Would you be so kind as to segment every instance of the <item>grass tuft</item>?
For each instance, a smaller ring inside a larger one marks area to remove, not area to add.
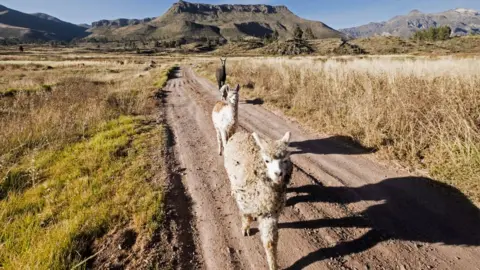
[[[177,67],[179,66],[175,65],[169,68],[164,70],[161,74],[159,80],[154,83],[154,86],[158,88],[163,88],[165,87],[167,82],[170,78],[175,70],[179,68]]]

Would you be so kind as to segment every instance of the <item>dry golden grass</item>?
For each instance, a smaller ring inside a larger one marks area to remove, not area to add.
[[[350,42],[359,46],[370,54],[406,54],[429,55],[435,54],[440,55],[446,55],[463,53],[466,54],[476,54],[480,53],[480,48],[478,45],[480,41],[480,36],[466,36],[462,37],[457,37],[443,41],[432,41],[434,42],[422,41],[418,42],[414,40],[395,37],[374,37],[357,39]]]
[[[162,183],[157,182],[167,176],[162,162],[166,140],[165,127],[156,124],[158,102],[154,98],[155,93],[166,81],[170,63],[157,58],[157,67],[145,69],[149,62],[119,64],[120,58],[110,60],[54,61],[31,61],[19,59],[0,62],[1,77],[0,82],[0,219],[0,269],[69,269],[90,255],[93,241],[120,226],[128,226],[134,229],[140,237],[152,234],[161,223],[163,214],[163,198]]]
[[[0,99],[0,118],[2,122],[2,128],[0,132],[0,151],[3,157],[12,155],[26,147],[33,148],[58,142],[84,135],[87,129],[94,126],[103,121],[111,119],[121,114],[141,115],[152,107],[152,94],[153,82],[159,74],[154,72],[144,71],[145,65],[139,64],[120,65],[115,62],[95,62],[75,63],[67,62],[53,63],[49,61],[39,62],[21,62],[13,61],[9,63],[0,63],[0,68],[2,72],[0,93],[12,93]],[[47,69],[48,65],[53,69]]]
[[[360,59],[353,57],[343,57],[328,60],[317,58],[294,58],[290,59],[270,58],[254,58],[230,59],[228,67],[229,81],[253,88],[242,92],[252,98],[262,98],[267,104],[281,110],[290,116],[322,133],[337,134],[350,136],[365,146],[378,148],[380,153],[401,161],[406,165],[419,169],[427,169],[432,177],[455,186],[475,201],[480,202],[480,73],[480,62],[475,58],[458,59],[450,57],[434,59],[423,58],[401,57],[391,58],[385,57]],[[209,75],[217,66],[216,60],[202,64]]]

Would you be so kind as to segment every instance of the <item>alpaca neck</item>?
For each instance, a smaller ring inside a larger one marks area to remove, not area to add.
[[[235,103],[230,103],[229,101],[228,105],[229,109],[230,109],[232,114],[234,117],[234,119],[238,119],[238,101]]]

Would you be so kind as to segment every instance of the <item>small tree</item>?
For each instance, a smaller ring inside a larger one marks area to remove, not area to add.
[[[69,43],[69,45],[74,46],[78,45],[78,44],[80,41],[80,39],[78,38],[73,38]]]
[[[414,39],[421,41],[427,41],[425,40],[431,41],[446,40],[450,38],[451,33],[452,29],[448,26],[443,26],[441,27],[434,27],[416,32],[412,37]]]
[[[23,46],[19,46],[19,50],[20,52],[24,52],[24,50]]]
[[[437,29],[434,27],[429,28],[426,32],[426,39],[433,41],[437,40]]]
[[[303,37],[303,30],[299,27],[301,26],[297,25],[294,31],[294,38],[297,39],[302,39]]]
[[[207,41],[206,44],[208,48],[212,48],[214,45],[213,46],[213,41],[208,38],[207,37]]]
[[[274,40],[278,40],[279,38],[279,32],[275,29],[273,33],[272,34],[272,39]]]
[[[437,39],[440,40],[445,40],[449,39],[452,31],[450,27],[448,26],[443,26],[439,28],[438,27]]]
[[[279,34],[277,30],[274,30],[274,32],[265,35],[264,40],[265,43],[271,43],[277,41],[279,38]]]
[[[314,39],[316,38],[311,28],[309,26],[304,33],[304,38],[307,39]]]
[[[183,37],[182,36],[179,40],[180,45],[184,45],[187,44],[187,40]]]

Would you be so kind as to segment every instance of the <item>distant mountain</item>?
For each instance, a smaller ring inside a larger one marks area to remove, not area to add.
[[[285,6],[256,5],[216,5],[192,3],[181,1],[176,3],[162,16],[149,20],[132,20],[122,19],[111,21],[105,20],[93,23],[90,32],[93,34],[89,37],[106,37],[111,39],[130,38],[181,39],[221,38],[229,40],[241,38],[262,38],[277,31],[281,39],[287,39],[293,36],[293,32],[298,24],[304,31],[309,27],[317,38],[342,37],[341,33],[320,22],[302,19],[294,14]]]
[[[341,32],[349,36],[354,38],[376,36],[384,35],[388,36],[411,37],[415,32],[433,27],[448,25],[452,30],[452,36],[458,36],[467,35],[471,33],[478,34],[480,33],[480,13],[476,10],[461,8],[450,10],[444,12],[429,14],[423,13],[417,10],[413,10],[409,14],[401,16],[397,16],[386,22],[372,23],[352,28],[340,29]]]
[[[47,14],[43,13],[31,13],[33,14],[29,14],[35,16],[39,18],[52,21],[60,23],[64,23],[64,22],[57,18]]]
[[[61,40],[68,41],[74,38],[79,38],[84,37],[89,34],[86,33],[86,29],[77,25],[65,22],[47,14],[42,13],[28,14],[17,11],[0,5],[0,38],[17,38],[21,40]]]

